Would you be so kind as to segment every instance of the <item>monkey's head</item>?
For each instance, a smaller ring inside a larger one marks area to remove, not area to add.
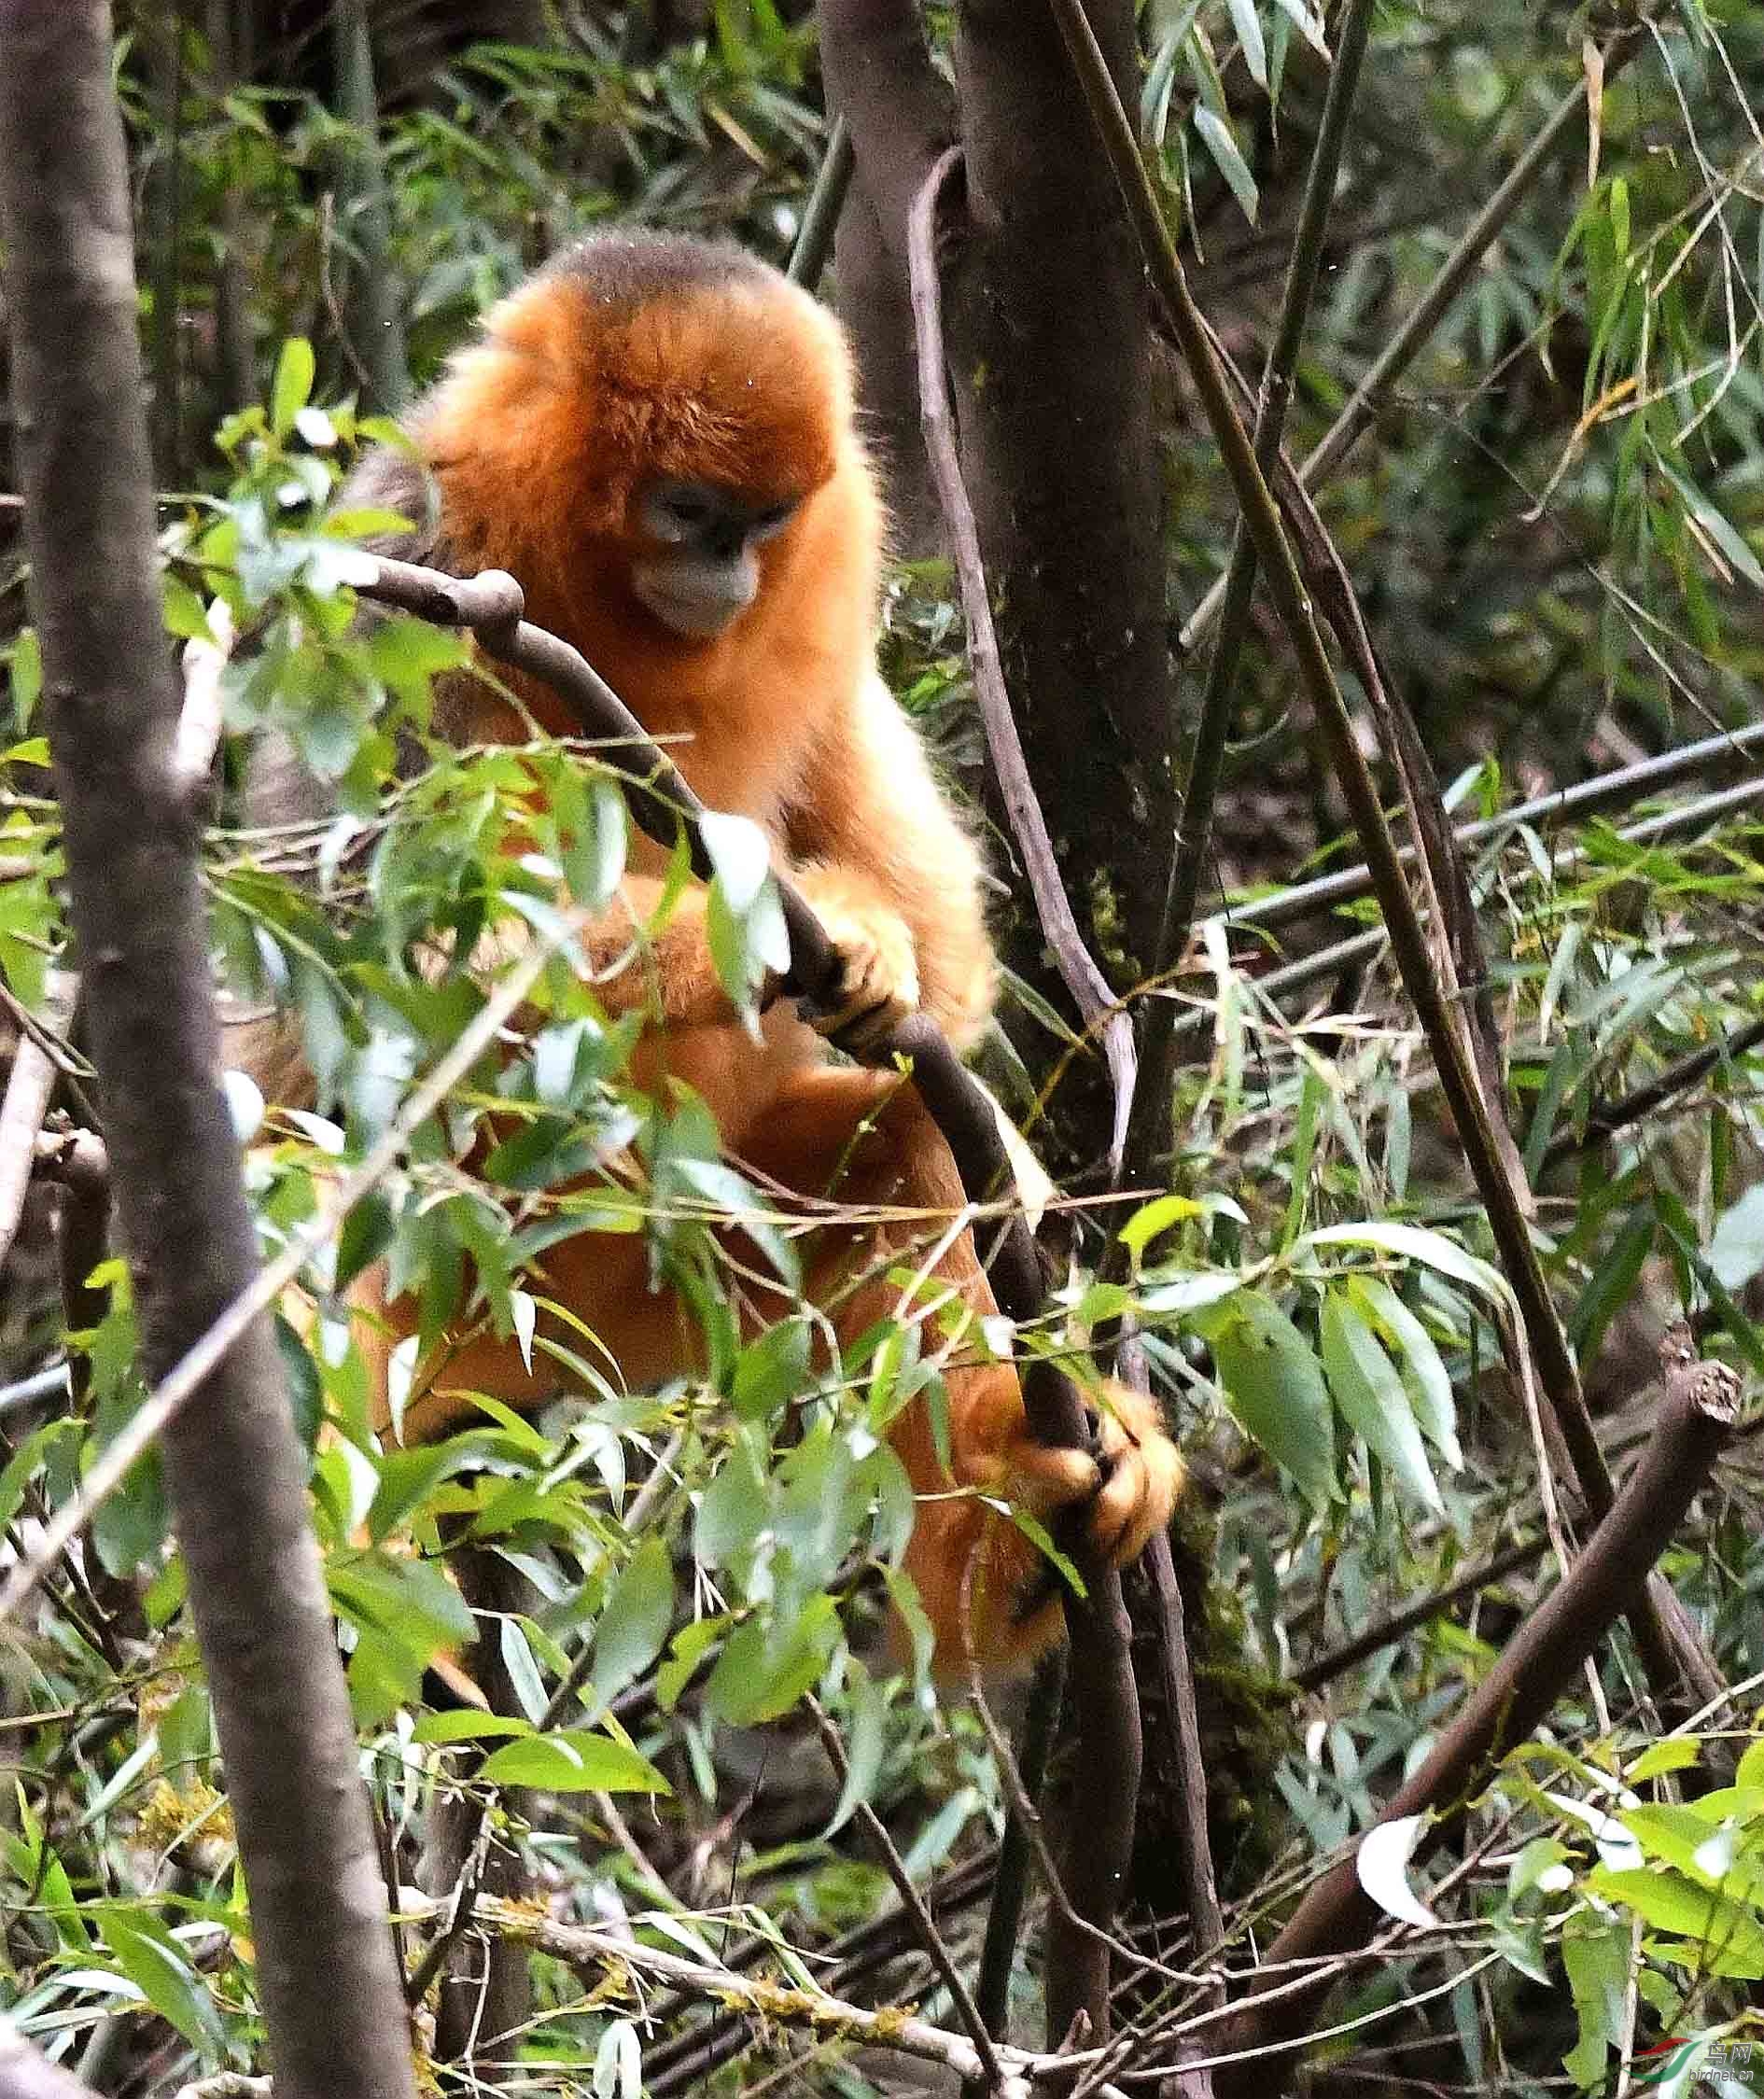
[[[623,231],[594,237],[563,253],[489,314],[482,340],[459,355],[413,426],[441,488],[442,534],[461,564],[508,567],[529,590],[536,618],[592,614],[646,626],[651,645],[700,649],[731,635],[788,574],[813,570],[835,545],[847,574],[853,559],[873,567],[881,523],[871,474],[853,424],[850,358],[836,321],[781,274],[735,248],[679,236]]]

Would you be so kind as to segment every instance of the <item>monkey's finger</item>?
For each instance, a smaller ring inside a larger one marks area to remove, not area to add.
[[[868,1052],[879,1046],[906,1015],[898,1001],[884,998],[868,1005],[846,1008],[841,1014],[832,1017],[820,1031],[840,1047],[851,1051]]]

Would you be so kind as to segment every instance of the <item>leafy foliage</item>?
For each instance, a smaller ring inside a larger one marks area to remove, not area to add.
[[[209,837],[216,964],[231,991],[296,1015],[317,1097],[249,1129],[251,1196],[267,1251],[301,1231],[484,1006],[482,965],[538,938],[557,950],[518,1022],[411,1134],[398,1166],[315,1252],[301,1278],[307,1314],[279,1326],[365,1757],[391,1848],[407,1855],[436,1797],[488,1802],[559,1913],[637,1918],[644,1938],[710,1957],[751,1933],[754,1956],[806,1987],[892,1899],[855,1826],[872,1805],[917,1881],[968,1887],[1003,1823],[1002,1782],[977,1724],[875,1636],[889,1598],[913,1630],[909,1492],[885,1432],[901,1408],[940,1416],[942,1374],[965,1350],[1084,1360],[1130,1313],[1197,1463],[1211,1534],[1182,1532],[1236,1649],[1233,1665],[1293,1714],[1240,1854],[1310,1862],[1374,1826],[1536,1593],[1533,1561],[1336,1668],[1331,1645],[1547,1528],[1533,1399],[1508,1375],[1513,1310],[1427,1064],[1381,955],[1294,1017],[1251,919],[1219,915],[1179,986],[1197,1056],[1179,1077],[1169,1185],[1088,1239],[1078,1232],[1048,1320],[978,1335],[916,1293],[903,1264],[901,1310],[838,1362],[799,1297],[799,1224],[721,1156],[707,1114],[685,1091],[638,1084],[634,1031],[609,1013],[555,904],[616,888],[629,849],[619,754],[535,738],[519,747],[455,752],[431,733],[435,681],[472,673],[460,643],[416,621],[357,623],[353,541],[385,520],[329,511],[341,466],[386,427],[364,412],[336,308],[359,257],[348,214],[335,208],[343,128],[315,95],[222,81],[189,31],[176,126],[126,51],[121,69],[144,181],[165,165],[174,133],[185,188],[176,275],[197,329],[183,375],[218,449],[177,476],[164,526],[168,634],[212,640],[219,603],[243,638],[223,679],[231,747],[272,730],[335,786],[342,815],[280,833],[253,833],[229,803]],[[1487,818],[1604,757],[1756,713],[1760,520],[1757,11],[1687,1],[1602,90],[1593,167],[1545,182],[1453,301],[1326,499],[1393,682]],[[1502,824],[1470,860],[1512,1098],[1554,1288],[1619,1453],[1646,1425],[1631,1411],[1662,1318],[1694,1307],[1707,1345],[1764,1373],[1757,1046],[1717,1058],[1613,1139],[1600,1114],[1757,1016],[1762,833],[1743,805],[1640,835],[1631,809],[1561,829]],[[1351,2036],[1454,2050],[1470,2084],[1598,2088],[1641,2044],[1673,2047],[1663,2090],[1741,2045],[1764,1966],[1763,1782],[1743,1704],[1662,1736],[1635,1710],[1639,1678],[1626,1635],[1507,1764],[1471,1824],[1469,1865],[1413,1878],[1391,1841],[1368,1869],[1393,1916],[1441,1920],[1337,2008]],[[22,1669],[16,1822],[0,1836],[12,1918],[1,1989],[23,2030],[63,2055],[120,2023],[152,2037],[154,2087],[258,2061],[262,2041],[223,1774],[150,1462],[105,1506],[94,1556],[59,1583]],[[397,282],[419,378],[539,253],[615,214],[731,231],[781,254],[824,130],[808,29],[763,4],[715,7],[699,35],[643,49],[638,12],[567,10],[572,35],[545,51],[480,48],[387,117],[380,144],[395,188]],[[1382,8],[1333,254],[1300,377],[1295,450],[1319,436],[1473,212],[1585,63],[1533,10]],[[1222,321],[1253,308],[1262,243],[1288,218],[1333,19],[1294,0],[1156,0],[1144,10],[1141,124]],[[394,1364],[394,1396],[411,1404],[421,1357],[444,1326],[510,1336],[556,1381],[538,1420],[490,1403],[447,1441],[383,1448],[343,1297],[374,1262],[422,1298],[422,1331]],[[44,1012],[65,940],[35,638],[5,600],[12,712],[1,819],[0,973],[19,1004]],[[119,1263],[100,1322],[65,1338],[80,1406],[1,1415],[0,1518],[16,1539],[70,1493],[140,1398],[132,1308]],[[1277,665],[1254,656],[1224,822],[1222,878],[1244,890],[1300,874],[1337,824]],[[547,1256],[591,1235],[640,1242],[703,1334],[703,1372],[655,1390],[628,1387],[547,1282]],[[600,2092],[682,2089],[653,2027],[545,1955],[523,2074]],[[980,748],[946,577],[934,566],[895,578],[886,609],[886,672],[955,770],[972,777]],[[1764,1666],[1755,1482],[1742,1464],[1668,1566],[1679,1595],[1743,1684]],[[782,956],[776,898],[746,826],[713,824],[711,925],[721,980],[749,1009]],[[1172,606],[1192,605],[1228,543],[1215,465],[1172,411]],[[1000,1088],[1028,1112],[1056,1084],[1070,1029],[1020,987],[1009,1036],[987,1046]],[[246,267],[252,366],[231,391],[208,304],[222,246]],[[488,1714],[439,1702],[437,1666],[494,1650],[518,1710]],[[483,1554],[527,1585],[524,1607],[473,1617],[454,1571]],[[792,1729],[812,1690],[840,1727],[848,1770],[835,1784]],[[782,1315],[763,1333],[721,1227],[738,1221]],[[639,973],[690,873],[682,849],[656,915],[615,966]],[[923,1965],[881,1985],[950,2017]],[[1233,1928],[1259,1918],[1269,1889],[1232,1884]],[[824,2089],[859,2090],[848,2068],[808,2065]]]

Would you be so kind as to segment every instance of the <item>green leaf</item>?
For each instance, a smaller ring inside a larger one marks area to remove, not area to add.
[[[669,1174],[682,1188],[728,1216],[758,1246],[781,1280],[794,1292],[801,1289],[800,1265],[795,1246],[774,1220],[774,1206],[732,1168],[718,1160],[677,1156],[669,1162]]]
[[[628,818],[624,796],[613,778],[597,771],[582,782],[580,795],[571,799],[567,814],[560,807],[555,812],[567,833],[561,856],[564,872],[573,899],[585,908],[598,910],[609,902],[623,875],[627,853]]]
[[[823,1833],[822,1841],[831,1839],[849,1819],[859,1806],[872,1800],[884,1753],[887,1701],[881,1687],[859,1660],[852,1660],[849,1684],[849,1728],[845,1742],[847,1775],[833,1818]]]
[[[1417,1226],[1374,1220],[1318,1227],[1295,1242],[1290,1253],[1295,1259],[1308,1250],[1342,1245],[1361,1246],[1422,1263],[1509,1308],[1515,1305],[1510,1287],[1497,1269],[1474,1256],[1443,1234]]]
[[[1693,1736],[1670,1736],[1653,1743],[1625,1770],[1625,1784],[1634,1786],[1667,1772],[1692,1767],[1698,1762],[1701,1740]]]
[[[357,1627],[377,1630],[398,1641],[420,1665],[444,1648],[473,1644],[477,1627],[469,1608],[439,1565],[399,1555],[375,1551],[334,1556],[326,1566],[329,1585],[337,1605]]]
[[[664,1776],[634,1748],[609,1736],[582,1729],[534,1736],[510,1742],[491,1755],[483,1767],[481,1776],[493,1784],[528,1786],[553,1792],[633,1792],[667,1795],[672,1791]]]
[[[1452,1469],[1461,1468],[1463,1462],[1455,1429],[1455,1403],[1450,1378],[1430,1333],[1407,1305],[1379,1278],[1356,1274],[1350,1280],[1349,1290],[1398,1356],[1400,1374],[1421,1433]]]
[[[315,357],[310,342],[295,336],[285,342],[277,362],[271,396],[271,422],[274,436],[285,439],[292,428],[296,415],[309,401],[315,371]]]
[[[1257,219],[1260,191],[1227,123],[1206,105],[1197,103],[1193,112],[1193,121],[1203,144],[1253,225]]]
[[[699,1498],[693,1538],[695,1555],[702,1565],[712,1570],[733,1565],[750,1548],[770,1519],[771,1504],[764,1479],[759,1475],[749,1451],[743,1446],[733,1452]]]
[[[1229,13],[1246,65],[1255,85],[1266,92],[1268,85],[1267,54],[1262,29],[1253,0],[1227,0]]]
[[[730,1395],[737,1417],[744,1420],[765,1420],[779,1412],[806,1390],[810,1380],[810,1332],[806,1320],[791,1319],[780,1322],[743,1350],[736,1361]]]
[[[783,1622],[749,1618],[730,1639],[710,1675],[705,1694],[708,1711],[730,1726],[751,1726],[777,1718],[790,1710],[821,1675],[840,1634],[833,1600],[823,1593],[812,1596],[805,1608]]]
[[[356,1203],[344,1220],[338,1240],[334,1286],[340,1293],[387,1250],[396,1233],[396,1218],[391,1205],[383,1192],[371,1189]]]
[[[1575,2048],[1563,2058],[1564,2067],[1582,2088],[1597,2087],[1603,2076],[1608,2051],[1617,2045],[1624,2025],[1631,1938],[1627,1926],[1613,1921],[1599,1924],[1588,1924],[1563,1935],[1561,1954],[1578,2020],[1579,2036]]]
[[[1412,1495],[1435,1513],[1443,1513],[1443,1504],[1428,1462],[1408,1394],[1381,1343],[1343,1290],[1330,1290],[1324,1296],[1320,1322],[1321,1354],[1331,1390],[1345,1417],[1372,1451],[1392,1469]]]
[[[1319,1112],[1327,1083],[1314,1064],[1307,1060],[1292,1142],[1288,1206],[1280,1243],[1288,1247],[1304,1226],[1308,1193],[1309,1188]]]
[[[1642,1267],[1653,1247],[1659,1222],[1654,1210],[1643,1205],[1629,1218],[1598,1265],[1574,1308],[1570,1322],[1571,1337],[1581,1361],[1590,1363],[1612,1319],[1631,1300]]]
[[[226,2044],[219,2015],[206,1986],[191,1966],[179,1944],[159,1922],[137,1910],[128,1914],[107,1910],[104,1917],[104,1933],[119,1967],[155,2008],[190,2045],[211,2055],[220,2055]]]
[[[1764,569],[1750,546],[1715,504],[1659,458],[1660,470],[1681,498],[1686,510],[1727,560],[1757,589],[1764,592]]]
[[[420,1743],[440,1744],[514,1736],[530,1737],[534,1731],[530,1721],[513,1714],[488,1714],[469,1709],[424,1714],[413,1728],[413,1739]]]
[[[1137,1266],[1149,1242],[1175,1224],[1203,1215],[1202,1205],[1192,1197],[1172,1194],[1158,1197],[1141,1208],[1120,1230],[1118,1237]]]
[[[1652,1931],[1668,1933],[1689,1943],[1682,1948],[1656,1947],[1661,1955],[1698,1969],[1712,1967],[1720,1974],[1752,1980],[1764,1977],[1764,1929],[1757,1917],[1723,1895],[1701,1886],[1672,1869],[1646,1868],[1617,1869],[1598,1866],[1588,1876],[1588,1885],[1595,1892],[1633,1910]]]
[[[671,1627],[675,1597],[672,1560],[664,1539],[651,1535],[641,1541],[612,1589],[595,1632],[594,1696],[602,1704],[609,1703],[619,1691],[638,1678],[661,1651]]]
[[[41,692],[41,659],[37,635],[34,627],[25,627],[20,633],[10,653],[9,672],[15,710],[15,728],[21,736],[26,733]]]
[[[1244,1430],[1288,1474],[1313,1506],[1323,1510],[1338,1492],[1331,1400],[1318,1360],[1297,1327],[1276,1304],[1257,1291],[1239,1290],[1218,1307],[1200,1313],[1191,1323],[1210,1344],[1215,1372],[1229,1409]]]
[[[664,1713],[671,1713],[707,1652],[728,1629],[729,1617],[721,1614],[704,1618],[683,1627],[671,1643],[670,1657],[657,1673],[656,1693],[657,1704]]]

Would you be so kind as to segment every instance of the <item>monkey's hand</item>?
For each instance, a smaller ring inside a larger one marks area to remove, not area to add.
[[[1047,1520],[1075,1504],[1085,1504],[1085,1526],[1093,1547],[1110,1564],[1122,1567],[1137,1558],[1152,1536],[1168,1525],[1183,1486],[1186,1470],[1180,1451],[1165,1432],[1155,1402],[1113,1379],[1103,1380],[1096,1458],[1082,1450],[1043,1445],[1024,1434],[1008,1454],[1010,1498]]]
[[[819,863],[797,871],[794,879],[842,960],[843,975],[835,1009],[811,1016],[816,1030],[858,1053],[874,1046],[919,1006],[919,982],[915,939],[905,920],[864,875],[841,868]]]

